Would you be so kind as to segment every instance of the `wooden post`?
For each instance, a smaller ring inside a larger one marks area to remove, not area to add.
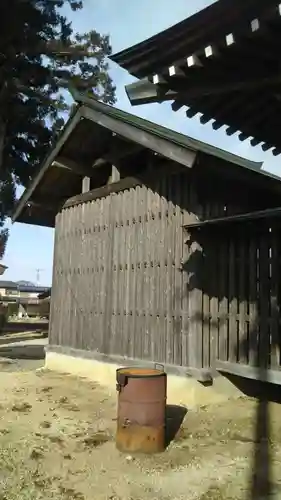
[[[203,367],[203,344],[206,349],[206,343],[209,343],[209,338],[203,338],[203,324],[204,320],[203,313],[202,267],[203,263],[202,257],[203,253],[203,249],[199,241],[191,237],[186,246],[187,258],[189,265],[189,270],[186,284],[188,295],[187,305],[188,317],[188,366],[199,368]],[[194,219],[201,215],[202,209],[197,196],[197,186],[192,178],[189,187],[188,213],[186,214],[190,220]]]
[[[82,193],[85,193],[90,191],[90,179],[91,181],[90,177],[84,177],[82,181]]]
[[[188,280],[189,300],[189,321],[188,344],[188,364],[192,367],[202,367],[203,343],[206,349],[206,343],[208,343],[209,339],[203,339],[203,321],[204,321],[202,308],[203,304],[202,281],[202,247],[198,242],[194,241],[189,246],[189,258],[192,262],[192,270],[189,274]]]
[[[121,175],[120,177],[120,172],[119,168],[115,165],[112,165],[111,175],[110,176],[108,182],[110,184],[120,181]]]

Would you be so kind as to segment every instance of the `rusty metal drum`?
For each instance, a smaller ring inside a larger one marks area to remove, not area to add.
[[[116,374],[118,397],[118,411],[117,422],[116,445],[119,451],[130,453],[156,453],[164,451],[165,447],[165,417],[166,409],[167,377],[161,365],[157,365],[153,368],[122,368],[117,370]],[[156,367],[160,366],[160,370]]]

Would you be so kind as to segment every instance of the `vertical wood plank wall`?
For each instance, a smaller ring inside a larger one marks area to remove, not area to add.
[[[229,228],[219,228],[202,236],[204,252],[201,261],[201,266],[204,277],[202,284],[203,293],[202,310],[202,328],[203,332],[202,353],[202,366],[212,366],[215,358],[226,361],[276,369],[280,369],[281,365],[280,350],[280,286],[281,282],[280,255],[280,242],[281,234],[280,227],[269,221],[257,221],[248,225]]]
[[[224,203],[216,202],[199,206],[194,186],[186,173],[157,178],[148,186],[140,186],[64,210],[57,216],[50,327],[50,344],[70,347],[182,366],[211,367],[217,359],[253,365],[266,364],[276,368],[280,367],[279,315],[280,293],[280,229],[267,223],[261,231],[258,222],[246,230],[203,232],[199,237],[182,229],[184,225],[202,210],[204,218],[224,215]]]
[[[184,251],[187,247],[183,238],[183,225],[188,208],[190,187],[183,174],[157,178],[150,186],[140,186],[64,210],[57,216],[55,260],[53,282],[53,297],[51,309],[50,343],[101,352],[181,365],[188,365],[188,331],[183,328],[186,298],[183,286],[184,274],[182,268]]]

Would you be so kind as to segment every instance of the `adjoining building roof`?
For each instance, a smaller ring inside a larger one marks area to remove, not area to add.
[[[2,289],[6,288],[4,289],[17,289],[18,286],[16,282],[11,281],[7,280],[0,280],[0,288]]]
[[[167,29],[143,41],[110,56],[109,58],[125,69],[132,75],[138,78],[143,78],[155,74],[159,70],[173,62],[193,55],[196,50],[200,47],[207,47],[213,39],[222,37],[226,34],[231,33],[237,25],[248,20],[249,22],[265,10],[279,3],[274,0],[231,0],[218,0],[200,11]]]
[[[69,120],[55,146],[44,161],[29,187],[23,194],[18,203],[13,216],[13,221],[23,222],[54,227],[56,215],[67,200],[81,192],[82,179],[86,176],[91,178],[91,188],[106,184],[106,170],[116,159],[128,155],[137,155],[142,150],[150,150],[189,168],[193,167],[197,153],[209,155],[229,163],[227,168],[234,167],[234,174],[241,170],[248,172],[249,182],[257,178],[264,188],[281,194],[281,178],[260,170],[262,164],[250,161],[194,139],[100,102],[90,97],[74,92],[73,96],[78,104],[75,114]]]
[[[17,290],[20,292],[33,293],[41,293],[45,292],[49,290],[49,287],[46,287],[38,285],[21,285],[20,283],[8,280],[0,280],[0,289]]]
[[[43,292],[38,295],[38,298],[41,300],[50,298],[51,294],[51,287],[47,289]]]
[[[199,118],[203,124],[214,119],[213,128],[216,130],[224,125],[228,125],[227,134],[231,135],[238,131],[240,140],[251,138],[252,145],[262,144],[264,150],[273,149],[273,154],[281,154],[281,138],[278,132],[281,124],[281,114],[280,73],[279,69],[281,34],[281,4],[275,0],[219,0],[210,6],[180,23],[145,41],[111,56],[110,58],[142,81],[126,86],[127,93],[132,104],[137,104],[169,100],[173,101],[172,107],[175,112],[183,106],[188,106],[187,116],[192,117],[199,113],[203,115]]]

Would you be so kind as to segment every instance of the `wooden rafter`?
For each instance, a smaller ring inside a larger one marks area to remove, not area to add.
[[[138,153],[142,147],[128,142],[113,149],[110,152],[106,153],[94,161],[92,165],[86,165],[82,162],[78,162],[68,158],[64,156],[59,155],[54,161],[52,165],[58,168],[66,169],[84,177],[92,177],[95,173],[95,169],[102,167],[113,162],[134,154]]]
[[[213,127],[216,130],[223,126],[227,126],[227,135],[239,132],[239,140],[250,139],[253,146],[260,144],[264,150],[273,149],[273,154],[279,154],[281,150],[281,139],[279,134],[281,105],[278,96],[281,82],[280,61],[281,39],[281,3],[273,0],[246,0],[239,2],[232,0],[220,0],[197,14],[144,42],[112,56],[114,60],[136,77],[144,79],[139,83],[139,92],[135,87],[132,101],[130,87],[126,88],[132,104],[152,102],[161,102],[159,97],[163,92],[164,100],[170,100],[174,111],[187,106],[186,114],[190,119],[200,112],[200,121],[204,124],[214,119]],[[155,90],[150,89],[148,84],[142,93],[143,82],[147,77]]]
[[[54,161],[52,165],[58,168],[69,170],[79,175],[86,176],[91,176],[93,175],[93,171],[91,167],[83,164],[84,163],[74,161],[74,160],[59,155]]]
[[[210,79],[206,82],[204,78],[196,78],[196,80],[184,81],[185,82],[172,83],[169,79],[169,84],[171,85],[171,89],[177,92],[181,100],[197,98],[206,95],[221,95],[222,93],[239,92],[252,91],[261,89],[265,87],[276,86],[281,83],[281,73],[273,76],[266,76],[260,77],[256,75],[253,75],[249,78],[235,78],[229,75],[223,78],[218,77],[215,79]],[[189,88],[187,91],[186,88],[189,84]]]
[[[269,20],[266,19],[256,17],[244,24],[235,31],[226,33],[221,37],[207,46],[203,46],[198,49],[192,54],[187,54],[186,57],[175,61],[169,66],[165,67],[159,72],[151,76],[151,81],[157,85],[167,83],[167,76],[181,76],[186,74],[192,76],[193,71],[197,68],[204,68],[207,61],[212,58],[219,58],[221,54],[226,49],[232,49],[236,46],[239,46],[241,40],[249,39],[249,41],[254,41],[265,34],[269,37],[268,32],[265,22]],[[269,19],[280,18],[281,14],[281,3],[276,5],[274,9],[269,11],[268,17]]]
[[[128,123],[122,122],[121,120],[117,122],[116,120],[109,116],[104,115],[93,109],[84,106],[81,107],[81,111],[86,119],[97,121],[102,126],[123,137],[126,137],[127,140],[135,143],[140,146],[144,147],[162,155],[163,156],[181,164],[189,168],[192,168],[196,159],[196,152],[189,150],[183,150],[183,148],[175,143],[173,143],[173,147],[171,147],[171,143],[167,140],[157,136],[154,136],[145,130],[141,130],[135,127],[131,127]]]
[[[101,167],[107,164],[111,164],[124,158],[135,154],[139,153],[142,148],[139,144],[136,144],[128,142],[124,142],[123,145],[119,144],[109,152],[104,154],[93,163],[92,168],[96,168]]]

